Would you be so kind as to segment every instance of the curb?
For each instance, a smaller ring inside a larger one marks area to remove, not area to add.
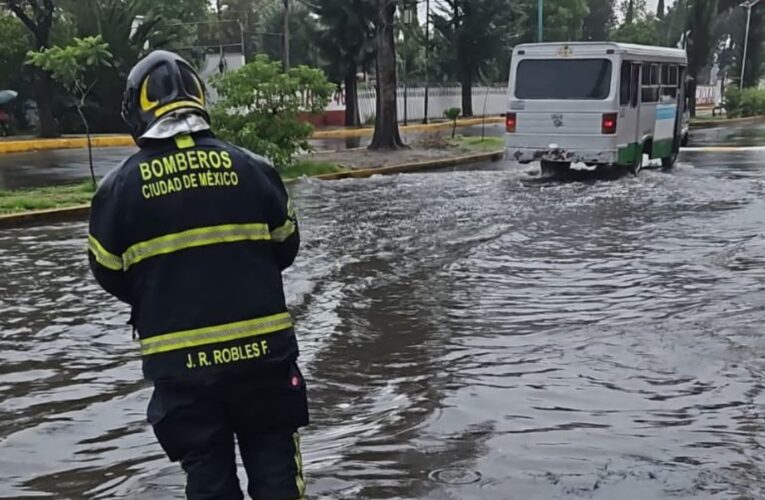
[[[74,137],[72,138],[41,139],[7,140],[0,141],[0,154],[24,153],[47,150],[70,149],[81,149],[87,147],[87,137]],[[374,134],[374,128],[355,128],[351,129],[323,130],[314,131],[310,139],[348,138],[370,136]],[[92,136],[92,147],[132,147],[136,144],[130,135],[115,135],[113,136]],[[398,127],[403,132],[412,132],[445,129],[451,128],[453,123],[445,122],[403,126]],[[484,123],[483,118],[472,118],[458,121],[458,127],[472,126]],[[505,118],[492,116],[485,119],[485,123],[490,124],[503,123]]]
[[[386,175],[424,171],[439,169],[459,165],[485,161],[500,161],[504,156],[504,150],[493,152],[469,155],[444,159],[433,160],[385,167],[354,170],[329,174],[323,174],[311,177],[320,180],[339,180],[353,178],[366,178],[378,175]]]
[[[79,220],[88,216],[90,209],[90,204],[71,207],[55,209],[37,210],[5,215],[0,215],[0,228],[11,228],[43,223],[65,222]]]
[[[383,175],[439,169],[457,165],[485,161],[498,161],[504,157],[504,150],[493,152],[436,160],[377,168],[355,170],[330,174],[283,179],[285,184],[293,183],[304,178],[309,178],[321,180],[336,180],[352,178],[367,178],[376,175]],[[46,223],[67,222],[81,220],[87,217],[90,211],[90,204],[65,208],[29,211],[15,214],[0,215],[0,228],[12,228]]]
[[[22,153],[46,150],[63,149],[79,149],[87,147],[87,138],[83,137],[78,137],[74,138],[42,139],[16,140],[0,141],[0,154]],[[126,147],[135,146],[135,142],[131,136],[123,135],[115,136],[96,136],[92,137],[92,143],[93,147]]]
[[[320,130],[313,133],[311,139],[321,139],[363,137],[373,135],[374,131],[373,127],[357,128],[330,130]],[[444,129],[452,128],[453,124],[447,121],[437,123],[399,126],[400,132],[413,132]],[[484,123],[484,119],[480,118],[472,118],[466,119],[458,120],[457,127],[462,127],[480,125]],[[492,116],[485,119],[486,124],[491,124],[504,123],[505,118]]]
[[[709,120],[691,121],[690,126],[691,129],[697,129],[720,128],[732,125],[740,125],[753,124],[765,122],[765,115],[759,115],[757,116],[749,117],[718,120]]]

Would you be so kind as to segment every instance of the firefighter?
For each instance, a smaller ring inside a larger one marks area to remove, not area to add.
[[[139,62],[129,74],[121,112],[140,150],[102,180],[93,200],[89,228],[89,260],[95,278],[106,291],[131,306],[131,323],[140,343],[144,376],[155,385],[148,409],[148,420],[169,459],[180,463],[187,476],[187,499],[244,499],[237,477],[235,440],[244,463],[251,499],[302,499],[305,490],[298,429],[308,424],[306,386],[297,364],[298,348],[283,289],[282,272],[294,262],[299,246],[298,221],[278,172],[266,159],[215,138],[211,132],[203,82],[190,64],[176,54],[156,50]]]

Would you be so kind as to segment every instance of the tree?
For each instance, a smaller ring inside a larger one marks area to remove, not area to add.
[[[395,40],[395,28],[396,0],[373,0],[375,7],[373,20],[375,28],[376,52],[376,86],[377,92],[376,107],[375,130],[369,149],[374,150],[393,150],[405,147],[399,132],[397,110],[397,86]]]
[[[89,162],[91,177],[95,189],[96,183],[92,157],[92,148],[89,124],[82,110],[95,82],[88,83],[86,72],[88,68],[95,68],[99,66],[109,66],[113,55],[108,51],[108,46],[99,35],[83,39],[75,38],[72,45],[65,47],[56,46],[28,54],[28,63],[47,72],[77,98],[75,102],[75,106],[85,128],[88,141]]]
[[[664,0],[659,0],[659,1],[657,5],[656,17],[659,19],[663,19],[665,15],[665,4]]]
[[[345,90],[346,111],[345,116],[345,126],[360,126],[360,119],[358,105],[357,76],[360,69],[372,61],[375,53],[375,35],[372,19],[374,11],[370,0],[314,0],[313,12],[319,17],[319,34],[317,42],[323,57],[329,62],[329,73],[333,81],[343,82]]]
[[[445,40],[447,44],[446,50],[451,53],[454,67],[462,88],[462,116],[473,116],[472,97],[472,86],[475,79],[480,77],[482,69],[500,53],[508,53],[510,45],[509,35],[514,33],[519,15],[516,3],[511,0],[444,0],[433,16],[433,24],[435,29]]]
[[[461,112],[460,108],[452,107],[444,111],[444,116],[451,121],[453,125],[452,134],[452,138],[456,137],[457,122]]]
[[[120,106],[125,86],[125,78],[136,62],[150,50],[161,49],[177,50],[187,58],[193,55],[190,50],[182,48],[196,39],[196,31],[178,25],[179,20],[162,17],[158,12],[166,12],[170,15],[175,15],[169,2],[153,2],[149,0],[72,0],[62,3],[72,18],[76,29],[76,35],[82,38],[100,36],[108,45],[113,57],[113,65],[95,68],[97,85],[93,90],[92,99],[99,104],[98,114],[91,114],[90,123],[95,131],[115,131],[121,127]],[[190,0],[185,0],[183,4],[190,8],[196,5]],[[187,17],[189,21],[197,18]]]
[[[404,80],[409,82],[424,78],[425,74],[424,53],[425,33],[416,16],[407,17],[400,14],[398,19],[399,35],[397,38],[397,52],[404,73],[402,77]]]
[[[0,90],[14,87],[19,84],[18,68],[22,65],[29,47],[26,29],[22,23],[16,18],[12,16],[0,13]]]
[[[689,32],[686,49],[688,56],[688,74],[692,79],[689,87],[690,109],[691,115],[695,117],[696,107],[696,89],[698,77],[702,69],[710,62],[712,51],[716,44],[714,37],[716,20],[718,12],[718,0],[688,0],[688,11],[686,28]]]
[[[611,33],[611,40],[626,43],[633,43],[647,45],[655,45],[659,44],[660,37],[659,30],[659,25],[656,18],[650,15],[646,17],[636,20],[631,23],[623,23]]]
[[[299,150],[311,150],[308,141],[312,130],[312,126],[299,120],[300,112],[323,112],[328,103],[334,89],[321,71],[304,66],[294,67],[285,73],[280,62],[271,61],[265,55],[260,55],[252,62],[235,71],[228,72],[214,80],[213,84],[221,99],[211,110],[212,121],[217,133],[223,138],[271,159],[277,167],[282,168],[290,165]]]
[[[761,4],[752,8],[746,55],[746,60],[743,83],[743,87],[758,87],[764,69],[763,52],[765,45],[765,10]],[[746,34],[746,9],[738,9],[734,15],[736,28],[730,35],[735,44],[735,63],[733,77],[738,82],[741,77],[742,62],[744,55],[744,38]]]
[[[314,67],[319,67],[320,63],[316,46],[317,33],[318,29],[317,22],[311,11],[301,3],[290,4],[289,17],[290,49],[290,65],[308,65]],[[264,35],[261,46],[263,52],[271,59],[282,59],[284,48],[281,38],[270,35]],[[264,25],[266,33],[276,33],[283,29],[284,15],[284,10],[273,8],[266,14]]]
[[[51,31],[54,19],[55,6],[53,0],[5,0],[7,7],[11,10],[33,35],[34,42],[33,47],[36,52],[49,47]],[[52,111],[52,85],[51,74],[39,68],[36,77],[36,97],[40,126],[40,137],[54,137],[58,135]]]
[[[589,10],[587,0],[549,0],[544,4],[545,12],[545,31],[544,33],[545,41],[571,41],[582,40],[583,21],[588,14]]]
[[[590,41],[603,41],[607,40],[611,29],[615,23],[614,0],[589,0],[589,13],[584,19],[582,31],[583,39]]]

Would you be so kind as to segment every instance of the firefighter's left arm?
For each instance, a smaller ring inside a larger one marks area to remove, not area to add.
[[[274,167],[266,167],[268,174],[270,195],[267,199],[269,205],[266,209],[269,218],[268,222],[276,260],[282,271],[292,265],[297,255],[300,244],[300,237],[296,213],[283,182],[278,172]]]
[[[124,250],[123,245],[124,238],[121,232],[125,229],[121,223],[118,215],[120,210],[115,175],[109,175],[101,183],[92,201],[90,219],[88,242],[88,249],[90,268],[95,278],[103,289],[123,302],[131,304],[129,279],[123,268],[122,254]]]

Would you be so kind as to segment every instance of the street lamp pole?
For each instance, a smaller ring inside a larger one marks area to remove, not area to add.
[[[284,10],[284,25],[283,54],[283,67],[285,72],[289,71],[290,67],[290,7],[289,0],[283,0]]]
[[[544,28],[543,20],[544,6],[543,8],[544,0],[538,0],[538,42],[543,42],[543,26]]]
[[[740,89],[744,88],[743,87],[745,71],[746,61],[748,46],[748,40],[750,27],[751,15],[752,8],[761,0],[747,0],[739,5],[747,8],[747,19],[742,60],[742,66],[740,80]]]
[[[426,124],[430,121],[428,119],[429,107],[429,82],[430,70],[429,66],[430,62],[430,0],[426,0],[426,15],[425,38],[425,84],[424,107],[424,114],[423,123]]]

